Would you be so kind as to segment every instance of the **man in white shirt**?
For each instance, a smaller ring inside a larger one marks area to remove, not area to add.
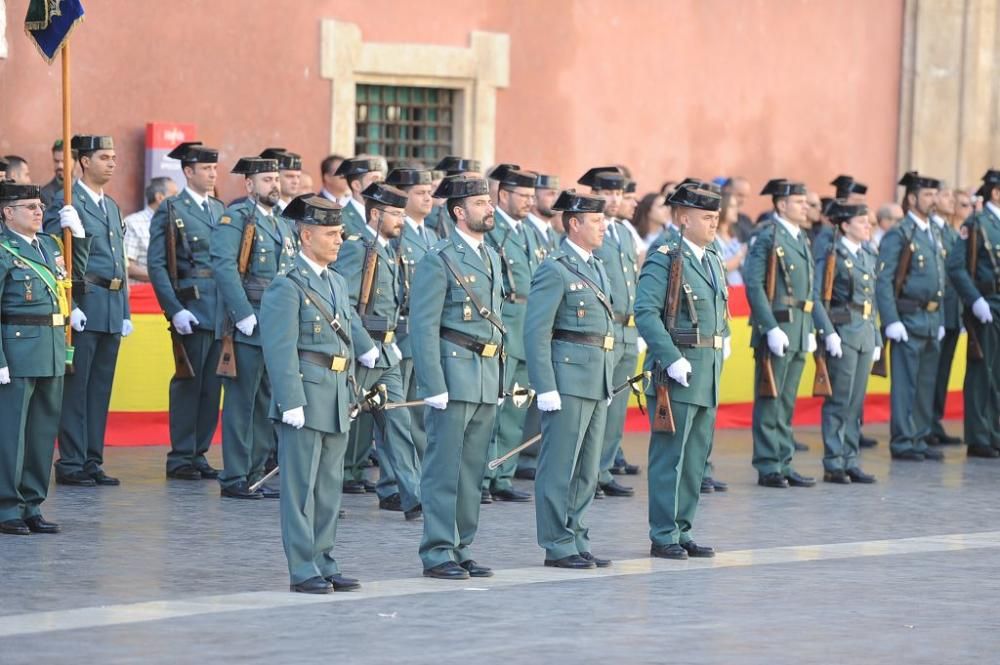
[[[152,179],[145,189],[146,206],[141,210],[126,216],[124,220],[125,228],[125,235],[124,242],[126,255],[128,259],[128,276],[130,280],[140,282],[149,282],[147,258],[150,236],[150,223],[155,213],[165,199],[175,196],[179,191],[176,183],[170,177],[157,177]]]

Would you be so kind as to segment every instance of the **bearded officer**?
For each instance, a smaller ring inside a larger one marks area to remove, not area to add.
[[[382,181],[383,177],[378,159],[364,156],[358,156],[343,161],[333,175],[346,178],[349,189],[349,198],[343,207],[342,216],[345,232],[349,235],[361,235],[366,224],[365,201],[363,193],[371,184]]]
[[[433,172],[443,173],[444,177],[458,175],[463,175],[473,178],[481,178],[481,164],[478,160],[452,155],[443,157],[434,168]],[[444,206],[440,205],[435,207],[431,214],[427,218],[425,222],[429,228],[435,232],[440,238],[447,238],[454,229],[455,224],[450,215],[445,211]]]

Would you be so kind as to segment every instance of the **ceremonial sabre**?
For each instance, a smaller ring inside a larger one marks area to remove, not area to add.
[[[385,402],[385,384],[378,384],[366,394],[365,398],[357,403],[351,410],[351,418],[355,419],[361,410],[384,411],[401,408],[408,408],[426,406],[426,402],[422,400],[417,400],[401,402]],[[525,388],[515,383],[510,392],[504,394],[505,397],[510,396],[515,408],[524,408],[532,402],[535,396],[535,391],[530,388]]]

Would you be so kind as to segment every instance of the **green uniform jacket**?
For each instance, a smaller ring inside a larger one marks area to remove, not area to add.
[[[651,372],[657,364],[663,371],[683,356],[693,366],[687,388],[672,380],[669,385],[670,400],[705,407],[718,406],[719,385],[723,360],[722,339],[729,335],[728,316],[728,291],[725,280],[725,271],[720,258],[711,245],[705,249],[713,276],[708,275],[702,263],[686,245],[681,249],[683,263],[681,292],[681,301],[678,306],[675,330],[698,329],[701,339],[718,339],[718,348],[677,345],[663,322],[672,258],[669,252],[678,246],[676,240],[660,246],[655,252],[647,255],[640,275],[635,310],[637,328],[648,346],[645,357],[644,369]],[[646,392],[655,396],[655,385],[651,381]],[[697,320],[697,326],[691,314],[692,304]],[[689,287],[691,297],[689,301],[686,294]]]
[[[822,301],[823,279],[827,258],[831,250],[836,251],[833,286],[829,309],[824,307],[828,322],[818,328],[819,335],[825,335],[834,330],[840,337],[843,345],[851,347],[860,353],[870,355],[874,348],[883,346],[876,320],[875,295],[876,267],[877,257],[867,247],[861,246],[856,255],[852,255],[845,245],[838,240],[833,248],[832,237],[827,244],[826,254],[816,259],[815,302]]]
[[[0,226],[0,240],[20,254],[18,259],[0,247],[0,313],[4,316],[36,316],[49,317],[60,313],[57,297],[51,293],[43,280],[30,266],[35,264],[41,271],[47,269],[54,277],[59,276],[64,269],[61,243],[51,236],[39,232],[37,238],[45,253],[44,258],[27,242],[8,228]],[[58,377],[64,375],[66,357],[65,326],[44,326],[0,323],[0,368],[8,367],[12,378]],[[91,238],[73,238],[73,268],[75,276],[80,277],[86,269]],[[4,427],[16,427],[16,423],[5,423]]]
[[[636,284],[638,273],[638,258],[633,236],[626,226],[618,220],[610,220],[610,224],[601,247],[595,250],[594,254],[602,261],[610,281],[609,294],[616,317],[627,319],[635,314]],[[619,320],[615,327],[617,340],[632,344],[637,344],[638,332],[636,326],[624,326]],[[610,225],[614,225],[618,236],[618,241],[614,236]]]
[[[565,244],[562,248],[544,260],[536,272],[531,284],[524,327],[524,339],[530,383],[538,394],[556,390],[563,394],[591,400],[601,400],[611,396],[614,353],[597,347],[552,338],[556,329],[601,337],[614,335],[613,320],[594,292],[566,263],[598,285],[609,282],[599,260],[595,260],[596,270],[587,265],[574,249]]]
[[[966,237],[956,240],[948,257],[947,264],[948,274],[961,300],[969,307],[981,296],[996,303],[1000,298],[997,294],[1000,289],[1000,224],[1000,218],[988,207],[965,220],[961,234]],[[967,264],[968,250],[966,238],[973,233],[978,234],[977,244],[978,253],[975,278],[969,275]],[[985,243],[983,235],[987,236]]]
[[[948,274],[948,256],[956,249],[955,245],[960,239],[958,231],[945,222],[944,226],[939,227],[945,256],[945,269],[946,275],[943,305],[944,328],[951,330],[959,330],[962,326],[961,318],[962,308],[960,299],[951,278]]]
[[[168,320],[183,309],[188,309],[198,320],[198,328],[210,331],[217,329],[218,299],[217,283],[213,276],[210,245],[214,229],[222,215],[224,208],[220,201],[211,197],[206,199],[209,209],[208,213],[194,201],[186,188],[179,195],[163,201],[151,220],[150,241],[147,258],[149,277],[158,301]],[[181,301],[170,278],[167,267],[167,232],[170,224],[177,226],[178,220],[184,227],[177,229],[177,253],[178,289],[198,288],[198,299]]]
[[[399,265],[398,278],[399,297],[401,304],[399,319],[397,325],[398,339],[397,344],[404,358],[412,358],[411,343],[408,332],[410,316],[412,288],[416,267],[430,247],[423,237],[411,227],[409,223],[405,222],[400,237],[390,243],[396,252]]]
[[[286,275],[278,275],[265,291],[260,310],[261,345],[272,390],[270,418],[280,421],[282,412],[304,406],[306,424],[310,429],[330,433],[346,433],[350,426],[349,414],[352,398],[348,385],[348,377],[353,366],[353,343],[344,342],[321,313],[315,302]],[[349,338],[360,329],[356,315],[350,306],[344,279],[330,270],[326,284],[301,257],[297,257],[292,268],[311,290],[320,295],[323,308],[338,321]],[[328,367],[298,357],[298,351],[307,351],[345,358],[344,371],[334,371]]]
[[[561,239],[560,235],[552,228],[549,222],[541,220],[530,213],[527,226],[534,232],[536,244],[536,253],[538,257],[537,261],[540,263],[548,255],[558,250]],[[538,228],[530,219],[538,219],[544,223],[544,230]]]
[[[495,404],[502,389],[500,378],[499,352],[492,357],[484,357],[440,337],[440,328],[449,328],[473,337],[481,343],[499,345],[503,339],[500,331],[478,313],[470,298],[441,258],[444,254],[453,262],[466,286],[474,293],[481,304],[497,315],[506,305],[503,301],[500,277],[501,265],[498,255],[487,246],[491,265],[488,269],[478,252],[471,247],[455,232],[428,251],[420,262],[413,281],[410,331],[418,398],[424,398],[448,392],[450,401]]]
[[[520,232],[515,232],[508,217],[498,208],[494,217],[495,227],[486,236],[487,244],[497,251],[501,259],[503,288],[506,300],[503,310],[503,321],[508,331],[505,341],[505,348],[508,356],[522,360],[527,357],[522,337],[525,323],[526,304],[533,274],[539,263],[535,250],[535,235],[526,227],[531,224],[525,220],[520,221]]]
[[[116,292],[89,282],[85,286],[85,293],[76,299],[76,306],[82,310],[87,317],[86,330],[90,332],[121,333],[124,319],[130,319],[130,313],[127,284],[127,261],[124,249],[124,225],[118,205],[105,193],[104,199],[108,214],[107,218],[77,181],[73,187],[73,204],[83,224],[86,236],[91,239],[86,273],[106,280],[119,279],[122,285]],[[58,210],[63,207],[63,197],[60,191],[46,213],[44,227],[47,233],[60,236]]]
[[[886,233],[879,244],[879,263],[876,287],[876,294],[881,324],[886,326],[901,320],[910,336],[937,337],[939,327],[943,325],[941,305],[945,286],[944,258],[938,230],[935,224],[930,223],[929,231],[920,231],[912,215],[907,215],[902,221]],[[935,311],[927,311],[923,306],[911,312],[899,312],[894,291],[894,282],[901,251],[905,242],[910,242],[913,250],[910,266],[900,297],[924,305],[930,302],[939,303]]]
[[[260,300],[265,289],[275,277],[292,267],[296,254],[296,241],[284,218],[279,216],[265,217],[258,206],[244,202],[227,208],[212,232],[210,245],[213,272],[218,288],[220,303],[217,309],[221,311],[217,319],[217,336],[223,335],[226,315],[233,324],[253,314],[259,319]],[[246,276],[242,280],[238,270],[238,261],[243,231],[251,214],[256,230]],[[234,328],[234,341],[260,346],[259,325],[249,338]]]
[[[359,235],[363,233],[363,229],[367,226],[365,218],[363,213],[359,213],[355,206],[356,201],[352,199],[343,206],[341,216],[346,235]],[[362,203],[362,209],[365,207]]]
[[[360,234],[350,235],[342,246],[337,260],[331,267],[346,280],[351,306],[357,311],[363,277],[365,254],[370,243],[375,243],[377,262],[367,312],[359,315],[364,330],[359,329],[356,345],[360,356],[375,346],[380,349],[380,356],[375,367],[383,369],[396,366],[401,358],[390,349],[391,344],[385,344],[372,338],[369,333],[396,330],[401,303],[398,287],[399,267],[395,253],[390,247],[376,241],[374,231],[366,225]]]

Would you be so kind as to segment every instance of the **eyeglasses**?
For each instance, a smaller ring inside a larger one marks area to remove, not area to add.
[[[381,212],[385,215],[392,217],[402,217],[405,211],[401,210],[392,210],[382,209]]]
[[[18,208],[25,208],[33,212],[37,211],[42,212],[46,211],[46,206],[41,203],[32,203],[30,204],[9,205],[3,207]]]

